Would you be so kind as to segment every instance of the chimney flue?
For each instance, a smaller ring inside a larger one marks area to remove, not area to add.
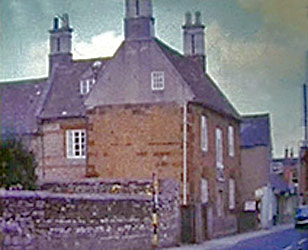
[[[285,160],[287,160],[289,156],[289,151],[287,147],[285,150]]]
[[[202,25],[201,18],[201,13],[202,12],[198,11],[196,12],[195,13],[195,25],[199,25],[198,26]]]
[[[192,16],[190,12],[186,12],[185,17],[185,26],[191,26],[192,24]]]
[[[66,13],[64,13],[62,17],[62,27],[65,28],[69,28],[69,15]]]
[[[54,30],[58,30],[59,26],[59,20],[56,16],[54,19]]]

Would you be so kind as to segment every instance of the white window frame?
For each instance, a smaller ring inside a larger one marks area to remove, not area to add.
[[[228,125],[228,148],[229,156],[233,157],[234,155],[234,127],[230,125],[229,127]]]
[[[86,79],[80,80],[80,93],[81,95],[85,95],[89,93],[91,89],[92,85],[96,84],[95,83],[95,79],[93,78],[91,79]]]
[[[235,209],[235,180],[232,178],[230,178],[229,181],[229,209],[231,210]]]
[[[204,204],[208,203],[209,192],[208,189],[208,180],[204,178],[201,178],[200,190],[201,198],[201,203]]]
[[[216,167],[221,170],[224,168],[223,163],[223,138],[222,129],[218,128],[217,127],[215,131],[216,149]]]
[[[160,91],[164,90],[165,86],[165,76],[163,71],[154,71],[152,72],[151,73],[151,85],[152,91]]]
[[[207,117],[203,115],[201,117],[200,131],[201,149],[203,152],[207,152],[208,150],[208,134]]]
[[[74,129],[70,130],[66,130],[66,157],[69,159],[85,159],[86,157],[86,130],[84,129]]]

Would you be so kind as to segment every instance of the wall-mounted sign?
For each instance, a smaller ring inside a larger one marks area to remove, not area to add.
[[[245,201],[244,207],[244,211],[251,212],[249,211],[253,212],[251,211],[256,211],[256,201]]]

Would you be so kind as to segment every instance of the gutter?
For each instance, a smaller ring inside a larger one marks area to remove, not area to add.
[[[186,102],[183,106],[183,205],[187,205],[187,104]]]

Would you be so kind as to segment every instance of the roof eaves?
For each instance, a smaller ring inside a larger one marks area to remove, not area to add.
[[[221,110],[216,107],[212,105],[207,104],[201,101],[195,100],[191,101],[188,103],[196,104],[201,106],[210,110],[226,117],[231,118],[237,121],[238,122],[242,121],[241,120],[240,116],[236,117],[235,116],[228,113],[222,110]]]

